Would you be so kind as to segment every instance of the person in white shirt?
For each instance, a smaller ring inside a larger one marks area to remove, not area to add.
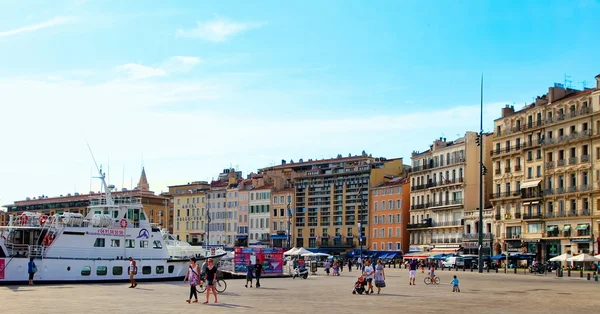
[[[367,290],[367,294],[368,294],[370,290],[370,293],[373,293],[373,284],[372,284],[374,276],[374,269],[371,265],[370,261],[366,261],[364,270],[363,275],[367,280],[368,286]]]
[[[135,280],[134,277],[137,273],[137,266],[135,260],[131,257],[129,257],[130,265],[129,263],[128,273],[130,277],[130,281],[131,285],[129,288],[134,288],[138,285],[137,284]]]
[[[357,261],[357,269],[361,270],[362,268],[362,260],[360,256]]]

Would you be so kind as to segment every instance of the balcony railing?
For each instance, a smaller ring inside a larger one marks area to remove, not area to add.
[[[582,163],[585,162],[589,162],[590,160],[590,155],[582,155],[580,159],[580,160]]]
[[[424,223],[408,224],[407,227],[407,229],[427,228],[433,227],[431,222],[426,222]]]
[[[517,171],[521,171],[522,169],[520,165],[516,165],[514,168],[516,169],[514,169],[517,173]]]
[[[524,145],[517,144],[519,145],[510,146],[506,146],[503,148],[498,148],[490,150],[490,156],[498,156],[506,153],[515,152],[519,151],[522,147]]]
[[[477,239],[479,238],[479,234],[477,233],[465,233],[467,234],[463,234],[463,239]],[[490,233],[484,233],[482,234],[484,239],[490,239],[492,238],[492,234]]]
[[[592,113],[592,109],[590,107],[586,107],[578,110],[572,111],[568,113],[560,115],[555,115],[554,117],[548,118],[545,121],[546,125],[548,125],[567,120]]]
[[[560,159],[557,161],[557,165],[560,166],[558,167],[565,166],[566,162],[566,160],[564,159]]]
[[[411,191],[415,191],[425,189],[428,187],[424,184],[420,184],[422,185],[416,185],[411,187]]]
[[[461,221],[457,220],[459,221],[452,221],[438,222],[434,222],[432,223],[432,227],[442,227],[455,226],[459,226],[461,225]]]
[[[528,192],[522,193],[522,197],[523,199],[532,198],[540,198],[544,196],[544,195],[543,191],[536,191],[532,192]]]
[[[502,218],[501,214],[496,214],[495,216],[495,220],[501,220],[501,216]]]
[[[541,213],[525,213],[523,214],[523,218],[524,220],[531,219],[541,219],[545,216],[540,212]]]
[[[575,140],[577,140],[585,138],[591,136],[593,132],[592,132],[591,128],[583,131],[574,133],[573,134],[560,136],[557,138],[548,138],[542,141],[544,142],[541,144],[545,146],[550,145],[564,143]]]
[[[553,161],[549,161],[551,162],[545,162],[544,167],[547,169],[553,169],[555,166],[555,162]]]
[[[501,174],[501,169],[495,169],[495,174]]]
[[[505,173],[510,173],[511,171],[511,167],[505,167]]]
[[[454,165],[462,163],[464,163],[466,159],[464,157],[460,158],[461,157],[457,158],[452,158],[448,160],[447,160],[443,163],[437,162],[439,163],[435,163],[418,166],[414,166],[409,168],[408,171],[412,173],[415,172],[423,171],[437,168],[442,167]],[[413,156],[418,155],[418,154],[413,153]]]
[[[427,205],[423,204],[419,204],[415,205],[411,205],[411,210],[418,210],[425,209],[425,206]]]
[[[517,190],[512,190],[514,191],[510,191],[498,192],[489,194],[489,198],[491,199],[495,199],[509,197],[517,197],[521,195],[521,192]]]
[[[505,239],[521,239],[522,236],[521,233],[503,233],[502,236]]]

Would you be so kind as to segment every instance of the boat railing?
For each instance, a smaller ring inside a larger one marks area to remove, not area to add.
[[[65,247],[55,247],[51,246],[45,249],[46,251],[45,258],[69,259],[76,258],[76,259],[99,260],[103,260],[126,259],[131,256],[137,259],[159,260],[168,258],[162,250],[142,249],[129,250],[125,251],[121,248],[113,248],[115,249],[107,248],[87,248]],[[149,250],[155,254],[149,254],[143,250]]]
[[[168,249],[169,255],[173,258],[188,258],[193,256],[197,256],[199,255],[204,256],[206,252],[202,247],[189,246],[183,247],[175,247],[167,246],[167,251]]]

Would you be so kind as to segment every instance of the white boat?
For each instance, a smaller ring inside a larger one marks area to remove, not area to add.
[[[1,227],[0,246],[0,284],[23,283],[28,281],[28,262],[32,256],[38,270],[34,276],[34,282],[91,282],[128,281],[129,256],[135,260],[138,268],[136,281],[179,280],[185,276],[190,257],[195,256],[201,260],[211,257],[217,262],[227,253],[221,250],[208,251],[203,248],[186,245],[179,242],[174,242],[157,227],[151,225],[138,197],[125,195],[113,196],[111,192],[115,186],[106,186],[104,173],[99,168],[100,176],[105,192],[91,199],[87,217],[76,213],[66,213],[49,216],[36,212],[25,212],[18,216],[11,215],[9,226]]]

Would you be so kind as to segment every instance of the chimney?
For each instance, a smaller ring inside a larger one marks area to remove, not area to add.
[[[556,87],[551,87],[549,88],[548,97],[548,102],[551,103],[555,101],[557,101],[563,98],[567,95],[567,90],[562,87],[558,87],[554,86]]]
[[[595,77],[596,81],[596,88],[599,89],[600,89],[600,74]]]
[[[286,165],[286,160],[284,160],[282,159],[281,163],[282,165]]]
[[[513,114],[514,112],[514,107],[510,106],[511,105],[507,105],[503,108],[502,109],[501,114],[502,118],[504,118]]]

